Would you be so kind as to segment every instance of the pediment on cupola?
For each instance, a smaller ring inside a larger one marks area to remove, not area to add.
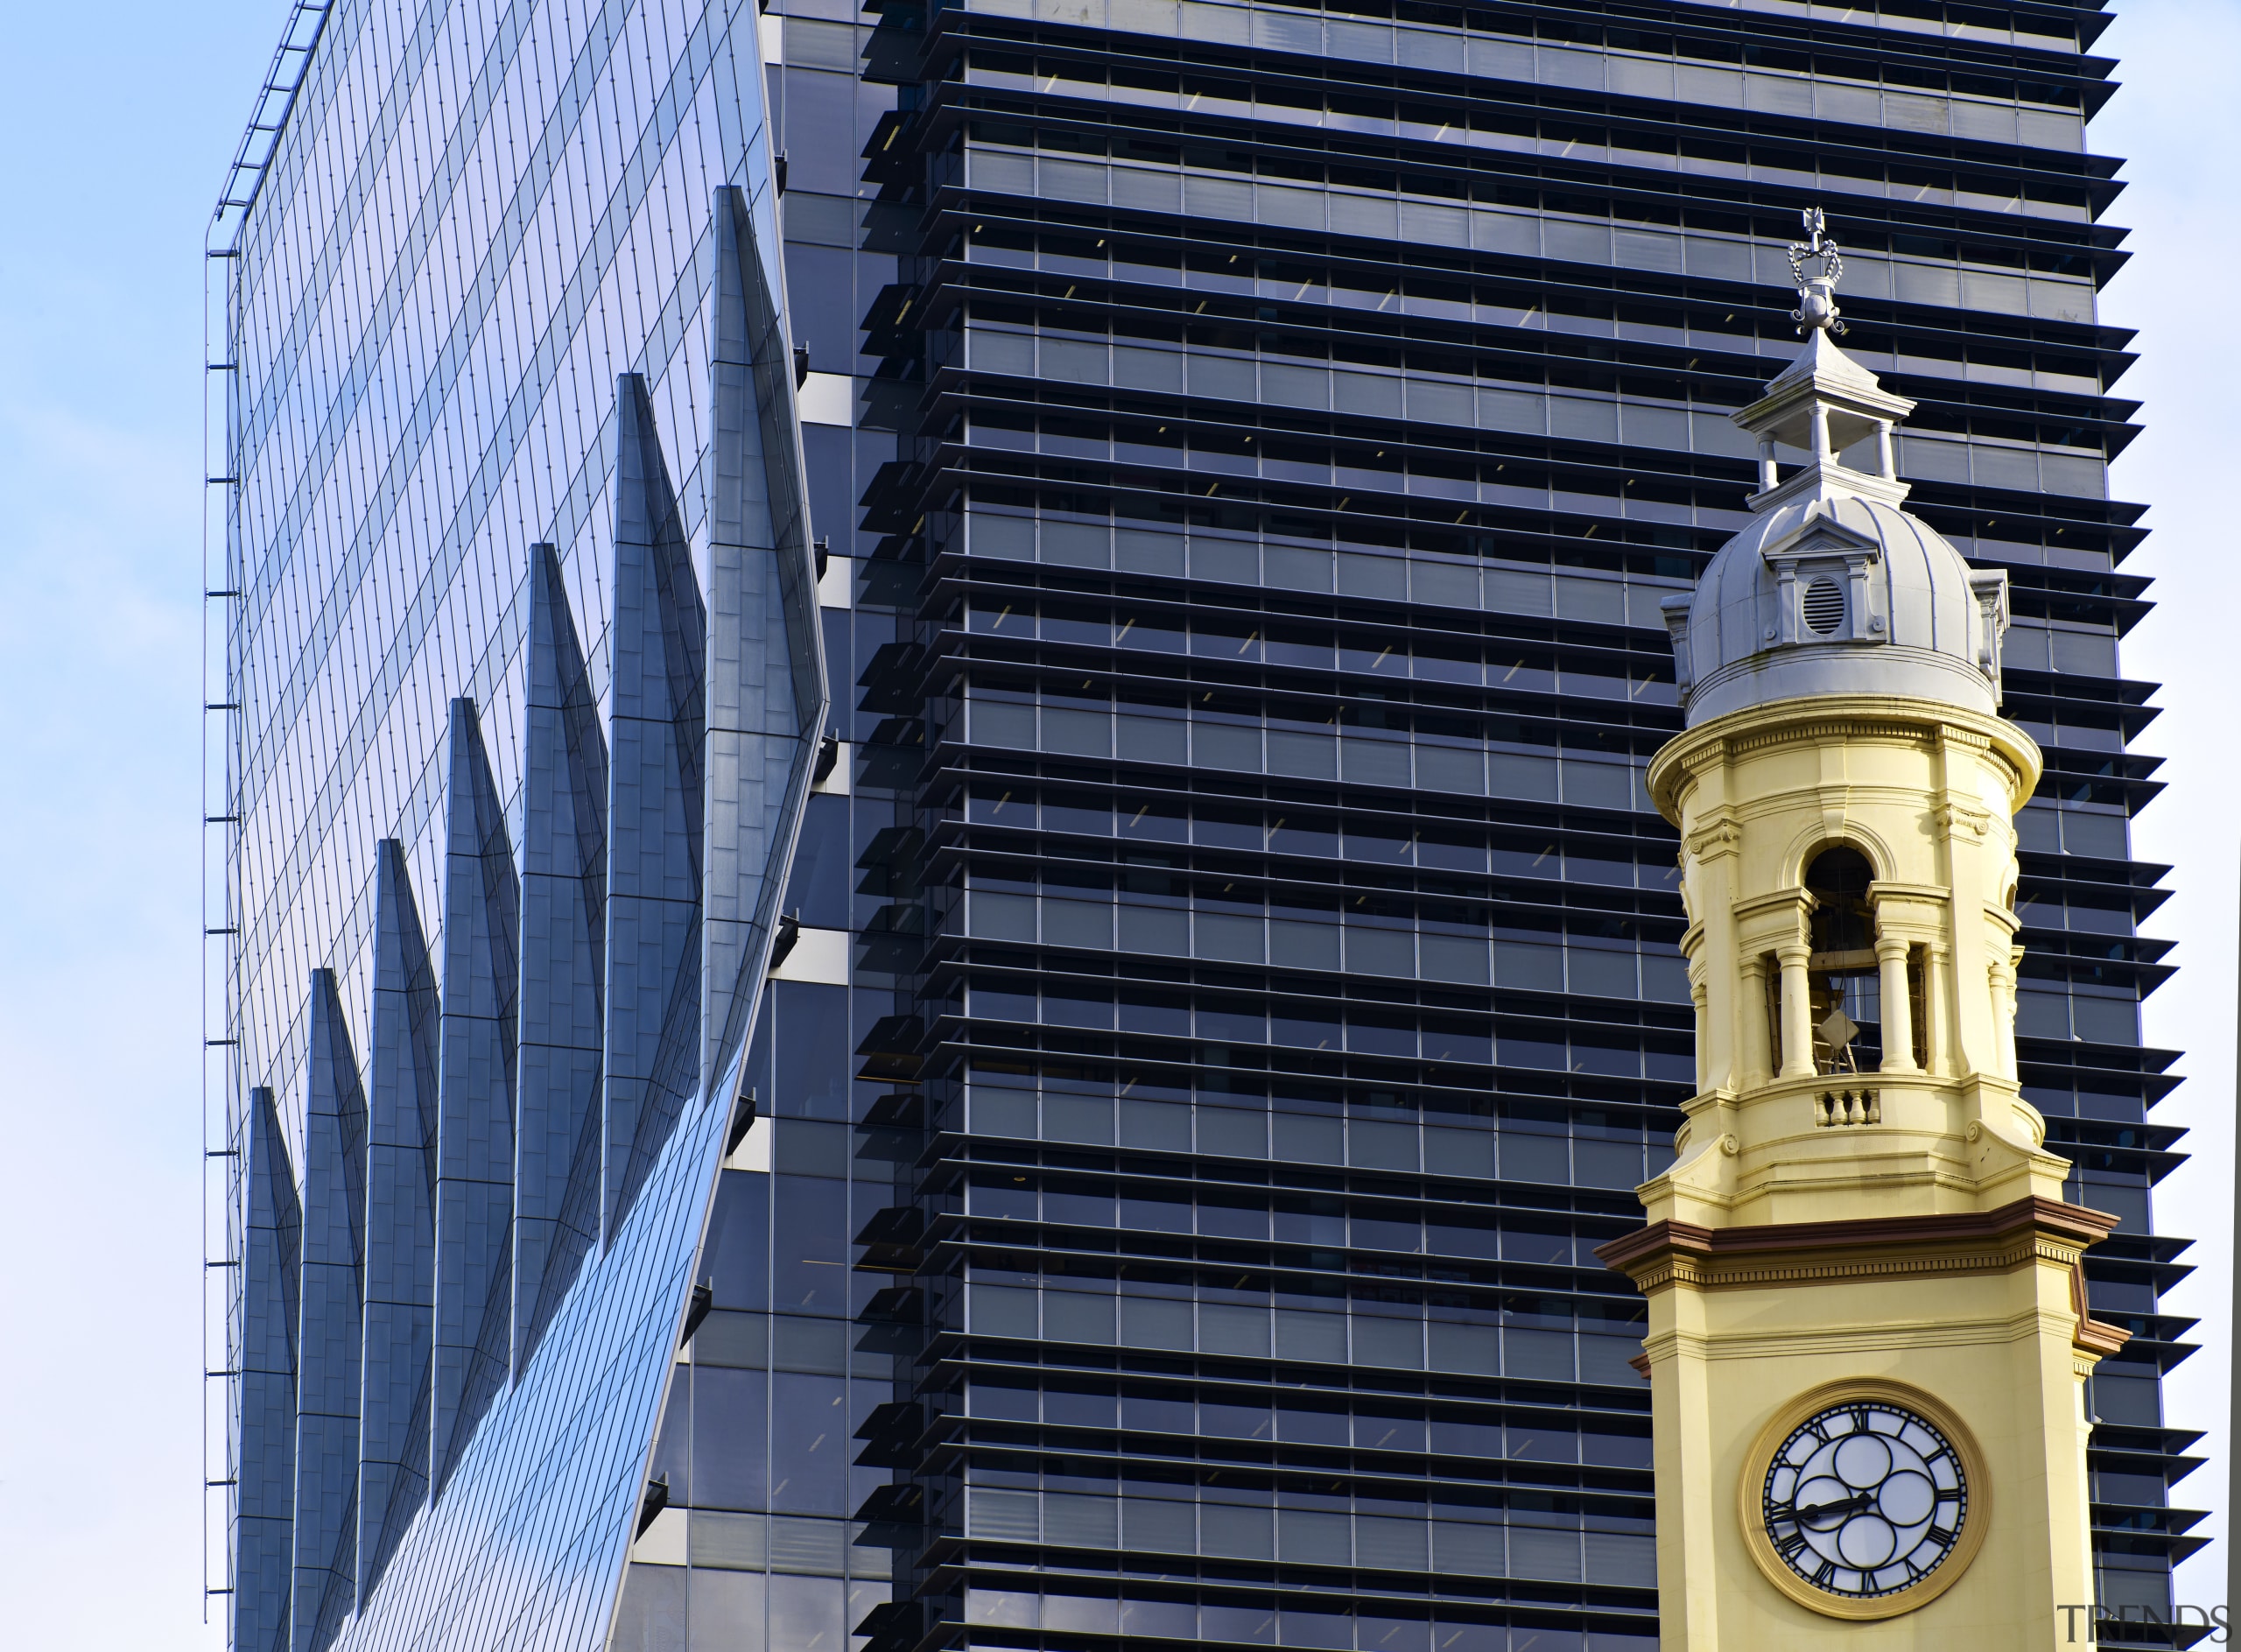
[[[1767,565],[1777,570],[1795,570],[1798,565],[1808,560],[1831,559],[1849,564],[1863,564],[1879,559],[1882,547],[1879,537],[1848,527],[1832,516],[1816,513],[1792,530],[1762,545],[1760,553]]]

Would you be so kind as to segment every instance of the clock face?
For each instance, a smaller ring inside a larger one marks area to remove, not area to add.
[[[1830,1406],[1801,1423],[1774,1453],[1762,1492],[1762,1517],[1767,1536],[1782,1562],[1816,1589],[1840,1598],[1860,1599],[1894,1595],[1921,1582],[1954,1552],[1968,1514],[1968,1487],[1960,1456],[1938,1428],[1907,1408],[1879,1400],[1859,1400]]]

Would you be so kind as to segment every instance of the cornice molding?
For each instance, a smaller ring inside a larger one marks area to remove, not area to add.
[[[2072,1266],[2070,1279],[2071,1306],[2076,1320],[2072,1346],[2082,1355],[2090,1355],[2095,1360],[2118,1353],[2132,1339],[2130,1331],[2091,1318],[2086,1280],[2081,1263]]]
[[[1677,818],[1679,798],[1685,787],[1712,767],[1750,754],[1790,744],[1871,739],[1973,753],[1999,763],[2008,773],[2018,808],[2036,785],[2044,758],[2028,735],[2005,718],[1983,715],[1937,701],[1881,695],[1813,695],[1733,711],[1673,737],[1652,759],[1647,776],[1650,794],[1669,819]]]
[[[1624,1272],[1646,1293],[1675,1283],[1701,1289],[1748,1288],[1813,1282],[1935,1276],[2007,1270],[2037,1260],[2074,1268],[2082,1254],[2114,1227],[2118,1218],[2034,1194],[1991,1211],[1711,1228],[1683,1221],[1661,1220],[1595,1249],[1605,1266]]]
[[[1939,730],[1909,721],[1855,714],[1823,714],[1814,718],[1788,721],[1776,727],[1728,735],[1725,742],[1732,753],[1743,754],[1790,744],[1838,740],[1884,740],[1897,743],[1930,745],[1937,740]]]

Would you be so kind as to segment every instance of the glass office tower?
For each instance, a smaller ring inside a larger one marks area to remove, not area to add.
[[[2167,1506],[2195,1435],[2164,1420],[2158,1385],[2187,1328],[2158,1311],[2186,1244],[2154,1231],[2152,1190],[2181,1133],[2153,1119],[2174,1053],[2141,1047],[2137,1002],[2167,973],[2135,927],[2167,895],[2128,847],[2157,760],[2128,749],[2153,714],[2117,657],[2146,582],[2120,571],[2139,510],[2107,496],[2105,461],[2130,436],[2124,334],[2097,324],[2096,291],[2124,261],[2084,123],[2111,89],[2098,9],[2031,3],[1235,5],[1209,0],[547,4],[303,7],[217,242],[228,299],[226,618],[228,946],[232,1620],[239,1646],[1085,1649],[1124,1639],[1405,1652],[1640,1652],[1657,1634],[1639,1297],[1590,1252],[1632,1226],[1695,1079],[1672,839],[1640,775],[1678,721],[1661,604],[1743,520],[1753,454],[1727,420],[1795,350],[1787,245],[1815,203],[1845,250],[1846,348],[1920,405],[1900,442],[1914,510],[2013,587],[2006,707],[2048,749],[2048,782],[2024,817],[2022,1062],[2083,1201],[2125,1218],[2087,1263],[2096,1314],[2134,1332],[2093,1381],[2102,1598],[2162,1610],[2192,1515]]]

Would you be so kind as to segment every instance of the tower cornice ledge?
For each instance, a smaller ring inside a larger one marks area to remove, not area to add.
[[[1647,781],[1649,795],[1665,819],[1679,826],[1685,791],[1736,760],[1784,746],[1860,742],[1901,742],[1963,747],[1996,753],[2011,774],[2009,812],[2013,813],[2033,794],[2043,769],[2043,756],[2030,736],[2005,719],[1928,699],[1878,694],[1815,694],[1739,708],[1686,730],[1668,742],[1650,761]],[[1962,803],[1952,806],[1970,814],[1977,812]],[[1722,798],[1732,808],[1736,799]]]
[[[2116,1216],[2041,1196],[2026,1196],[1992,1210],[1767,1224],[1715,1228],[1680,1220],[1659,1220],[1595,1248],[1605,1265],[1626,1274],[1644,1291],[1675,1281],[1711,1288],[1787,1284],[1818,1280],[1914,1276],[2007,1269],[2041,1259],[2069,1266],[2116,1227]]]

